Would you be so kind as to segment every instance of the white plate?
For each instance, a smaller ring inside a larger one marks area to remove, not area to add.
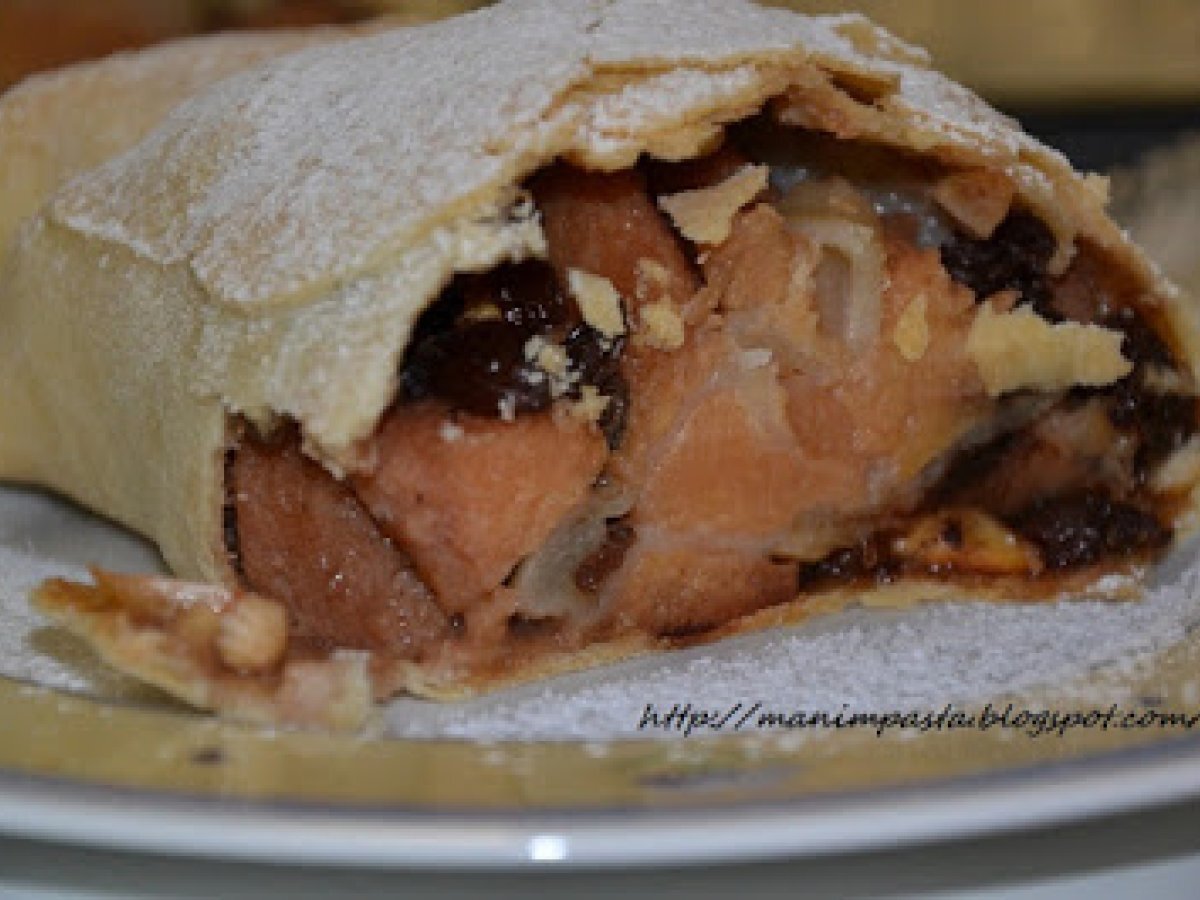
[[[988,678],[962,673],[955,698],[965,710],[1006,693],[1026,705],[1072,709],[1119,701],[1125,708],[1196,709],[1198,640],[1188,634],[1197,615],[1193,546],[1178,551],[1157,577],[1166,586],[1141,604],[941,605],[900,613],[854,611],[795,630],[573,676],[452,707],[402,701],[388,712],[393,736],[353,737],[265,731],[217,723],[104,671],[81,647],[28,612],[22,593],[41,576],[77,573],[85,560],[141,571],[157,562],[146,545],[62,502],[31,491],[0,490],[0,673],[0,815],[0,833],[141,851],[272,861],[415,867],[619,866],[766,859],[915,845],[954,836],[989,834],[1125,811],[1200,795],[1200,734],[1074,730],[1063,738],[994,730],[915,735],[904,731],[806,734],[783,730],[684,739],[677,731],[639,732],[634,723],[647,698],[663,705],[684,690],[699,702],[758,697],[779,706],[797,697],[829,706],[844,692],[875,692],[891,705],[930,706],[961,665],[990,666]],[[995,640],[1031,639],[1048,635],[1048,645],[993,647]],[[890,686],[863,675],[917,677],[921,684]],[[838,656],[849,645],[860,656],[857,668]],[[510,740],[524,728],[540,740]]]

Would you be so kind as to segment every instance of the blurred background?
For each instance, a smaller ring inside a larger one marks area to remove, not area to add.
[[[938,66],[1062,146],[1082,165],[1091,169],[1128,161],[1165,135],[1200,126],[1200,2],[1196,0],[831,0],[765,0],[770,4],[817,12],[861,10],[909,40],[929,48]],[[484,0],[0,0],[0,90],[32,72],[184,35],[234,28],[256,28],[357,21],[385,13],[412,23],[454,14],[482,5]]]
[[[1095,171],[1116,170],[1115,209],[1139,236],[1152,231],[1158,243],[1170,236],[1168,270],[1183,280],[1185,268],[1200,286],[1200,265],[1192,248],[1200,234],[1200,140],[1187,137],[1200,131],[1200,0],[776,0],[766,3],[814,12],[861,11],[932,53],[936,65],[1023,122],[1028,130],[1064,151],[1078,167]],[[264,28],[352,22],[384,14],[412,24],[484,6],[483,0],[0,0],[0,91],[32,72],[181,36],[237,28]]]

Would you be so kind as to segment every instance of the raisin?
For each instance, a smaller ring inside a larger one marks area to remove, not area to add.
[[[510,325],[531,335],[548,333],[557,327],[566,327],[579,317],[574,305],[561,290],[552,268],[547,264],[535,261],[505,266],[488,275],[469,277],[465,289],[469,302],[469,308],[492,303],[500,310],[502,320]]]
[[[597,385],[601,393],[610,399],[598,423],[604,434],[610,450],[615,450],[620,445],[628,420],[630,400],[628,384],[619,370],[610,381]]]
[[[944,525],[940,536],[943,543],[948,547],[955,550],[962,549],[964,542],[964,535],[962,525],[957,519],[950,519]]]
[[[1102,324],[1108,328],[1121,331],[1124,335],[1121,348],[1122,354],[1135,365],[1155,365],[1174,368],[1175,364],[1174,356],[1157,331],[1133,307],[1123,307],[1105,318]]]
[[[1107,556],[1122,556],[1165,547],[1173,534],[1155,515],[1132,504],[1116,500],[1100,491],[1083,491],[1037,501],[1012,519],[1011,525],[1040,549],[1045,563],[1051,569],[1060,570],[1089,565]]]
[[[988,239],[978,240],[961,233],[941,250],[942,263],[953,280],[971,289],[979,301],[1005,290],[1016,290],[1023,301],[1030,303],[1041,315],[1056,321],[1063,317],[1052,309],[1047,267],[1056,250],[1056,241],[1052,232],[1043,222],[1029,212],[1011,212]]]
[[[818,561],[804,564],[799,567],[798,586],[801,591],[810,590],[832,583],[848,583],[871,581],[881,584],[892,582],[898,573],[898,564],[887,551],[885,535],[877,535],[853,546],[836,549]]]
[[[977,496],[979,487],[994,472],[1001,467],[1010,454],[1020,450],[1019,431],[1009,431],[1001,434],[984,443],[961,450],[952,457],[942,475],[930,488],[922,505],[926,510],[933,511],[943,506],[970,501]]]
[[[1137,463],[1140,471],[1146,472],[1175,452],[1192,436],[1196,429],[1196,398],[1177,394],[1150,395],[1144,399],[1139,423],[1142,441],[1138,451]]]
[[[1132,433],[1138,438],[1138,448],[1135,459],[1135,472],[1143,480],[1150,470],[1179,448],[1195,433],[1197,426],[1197,406],[1195,397],[1177,393],[1162,393],[1148,389],[1146,384],[1147,370],[1151,366],[1175,369],[1177,365],[1173,354],[1158,332],[1133,308],[1125,307],[1104,319],[1104,326],[1123,331],[1122,354],[1135,365],[1135,370],[1110,389],[1109,418],[1115,427]]]
[[[549,380],[524,353],[529,338],[565,328],[572,316],[573,306],[559,289],[551,267],[536,261],[503,266],[488,275],[461,276],[421,318],[415,332],[413,346],[405,362],[401,378],[407,398],[439,397],[457,408],[480,415],[497,416],[505,404],[515,413],[542,410],[551,402]]]
[[[455,408],[480,415],[497,416],[503,403],[510,403],[513,413],[535,411],[547,407],[551,400],[549,384],[546,375],[525,359],[524,349],[529,335],[497,320],[476,322],[433,337],[417,347],[407,368],[408,376],[406,384],[412,397],[436,396],[449,402]]]
[[[518,614],[513,614],[507,621],[507,629],[509,637],[518,640],[533,640],[546,637],[555,633],[562,623],[554,619],[542,618],[531,618]]]
[[[1160,394],[1147,391],[1136,374],[1117,384],[1113,391],[1109,417],[1115,427],[1134,433],[1138,439],[1138,448],[1135,459],[1135,468],[1139,476],[1144,478],[1148,472],[1182,446],[1196,432],[1197,418],[1196,398],[1179,394]]]
[[[591,385],[609,399],[599,421],[610,448],[615,449],[619,444],[627,422],[629,398],[628,387],[621,368],[621,360],[625,345],[625,337],[606,339],[588,325],[579,325],[571,331],[565,343],[572,368],[580,374],[577,385],[572,391],[573,396],[578,396],[578,385]]]
[[[552,268],[542,261],[505,265],[485,275],[460,276],[419,320],[401,375],[404,398],[413,400],[437,396],[455,408],[483,416],[498,416],[506,406],[515,414],[545,409],[553,400],[550,379],[524,352],[529,339],[536,336],[565,345],[572,370],[579,376],[568,396],[578,398],[581,385],[591,385],[614,398],[600,424],[613,445],[623,429],[626,391],[620,367],[624,341],[608,341],[583,321],[577,306],[561,288]]]

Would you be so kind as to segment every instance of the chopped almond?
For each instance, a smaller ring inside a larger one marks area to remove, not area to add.
[[[536,363],[546,374],[557,377],[563,377],[568,373],[569,359],[564,349],[559,345],[549,342],[540,335],[535,335],[526,342],[524,349],[524,354],[527,360]]]
[[[932,195],[935,201],[974,237],[978,239],[989,238],[1007,214],[1013,199],[1015,189],[1011,180],[1001,172],[985,169],[975,169],[969,171],[957,172],[942,178],[933,189]]]

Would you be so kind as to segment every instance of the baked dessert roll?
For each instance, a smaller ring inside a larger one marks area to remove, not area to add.
[[[1197,476],[1194,310],[1104,215],[1104,181],[1083,176],[970,93],[929,69],[925,55],[855,16],[813,18],[714,0],[508,3],[435,25],[354,36],[330,32],[193,94],[89,166],[61,173],[10,221],[0,293],[0,472],[59,490],[155,540],[179,580],[95,572],[95,584],[46,583],[35,600],[119,667],[198,705],[246,718],[340,726],[359,723],[373,700],[403,691],[440,698],[787,622],[851,602],[897,604],[967,595],[1003,600],[1134,596],[1139,577],[1192,522]],[[20,88],[1,102],[0,121],[49,84],[64,97],[130,61],[117,59]],[[95,140],[58,117],[52,141]]]

